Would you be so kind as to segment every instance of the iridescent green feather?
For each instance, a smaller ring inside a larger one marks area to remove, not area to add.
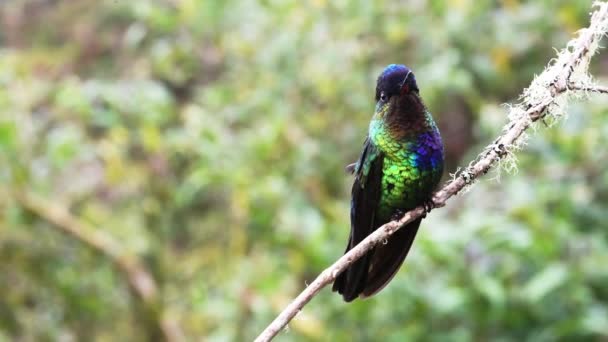
[[[400,140],[395,139],[390,133],[383,118],[388,106],[379,106],[370,124],[369,135],[372,142],[378,149],[384,153],[383,176],[382,181],[381,197],[378,207],[378,214],[384,218],[388,218],[398,209],[410,209],[423,202],[438,182],[442,173],[442,163],[437,163],[436,167],[425,168],[420,166],[420,160],[426,157],[420,154],[419,149],[431,150],[421,145],[425,142],[419,142],[418,137],[425,133],[438,134],[436,126],[429,112],[425,112],[425,124],[418,129],[408,133]]]

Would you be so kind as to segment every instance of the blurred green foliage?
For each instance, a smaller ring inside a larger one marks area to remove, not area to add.
[[[343,167],[357,157],[372,112],[375,77],[387,63],[406,63],[414,69],[424,98],[441,125],[450,171],[467,162],[498,133],[506,118],[501,103],[516,100],[519,93],[578,29],[587,25],[590,4],[586,1],[335,1],[71,0],[23,0],[0,2],[0,340],[143,340],[146,334],[124,279],[105,258],[52,228],[49,223],[24,209],[11,195],[12,190],[27,190],[68,208],[77,217],[119,240],[126,251],[140,255],[158,282],[165,314],[176,319],[189,340],[251,340],[316,274],[342,254],[347,239],[350,178]],[[386,289],[376,297],[348,305],[327,289],[311,302],[279,338],[283,341],[332,340],[542,341],[608,338],[608,151],[608,98],[597,96],[569,107],[570,119],[550,130],[541,129],[519,155],[519,172],[503,175],[499,183],[488,178],[426,219],[405,267]],[[599,55],[593,63],[593,74],[600,75],[608,70],[608,57]]]

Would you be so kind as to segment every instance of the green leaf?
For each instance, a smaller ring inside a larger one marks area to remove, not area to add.
[[[548,266],[543,270],[530,279],[523,289],[523,297],[532,302],[536,302],[540,300],[545,296],[556,289],[566,281],[568,277],[568,270],[563,264],[554,264]]]

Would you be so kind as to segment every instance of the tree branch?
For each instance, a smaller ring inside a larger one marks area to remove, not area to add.
[[[498,138],[484,149],[480,155],[433,196],[431,204],[435,207],[443,207],[446,201],[485,174],[503,158],[509,159],[514,151],[521,147],[521,143],[525,140],[525,131],[535,122],[549,116],[559,119],[572,91],[594,91],[608,94],[608,89],[590,84],[590,79],[587,70],[590,59],[597,50],[599,41],[608,31],[608,3],[598,1],[594,6],[599,7],[592,13],[589,27],[580,31],[577,37],[570,41],[567,46],[532,83],[523,93],[522,102],[509,109],[509,121]],[[424,206],[419,206],[408,212],[400,219],[388,223],[380,227],[324,271],[289,304],[269,326],[256,338],[256,342],[271,341],[321,289],[335,280],[336,276],[380,242],[386,240],[401,227],[425,214]]]
[[[125,277],[131,291],[140,304],[147,324],[151,324],[152,329],[147,332],[153,340],[157,340],[159,334],[165,341],[179,341],[184,340],[183,335],[177,323],[169,317],[163,315],[156,282],[148,271],[135,256],[125,254],[123,247],[109,235],[98,229],[93,228],[85,222],[79,220],[71,214],[62,206],[49,202],[30,193],[15,191],[13,196],[24,208],[50,223],[61,231],[109,259],[112,263]]]
[[[596,85],[591,85],[587,86],[574,84],[571,84],[567,87],[571,90],[600,93],[604,94],[608,94],[608,87],[604,86]]]

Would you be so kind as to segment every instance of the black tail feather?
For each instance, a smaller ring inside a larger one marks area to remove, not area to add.
[[[411,248],[419,227],[420,223],[422,219],[420,218],[400,229],[391,236],[386,245],[382,244],[376,246],[373,258],[370,267],[365,287],[361,294],[361,297],[368,297],[373,295],[380,291],[389,283],[399,270]]]
[[[333,284],[332,291],[336,291],[341,294],[346,302],[349,302],[355,299],[364,288],[369,267],[369,263],[373,252],[370,251],[352,264],[340,274],[337,277]],[[349,237],[349,241],[344,254],[357,245],[358,241],[354,240],[353,232],[352,229]]]
[[[410,223],[396,232],[391,236],[386,244],[379,244],[373,250],[369,252],[360,259],[356,261],[337,277],[333,285],[332,290],[341,294],[346,302],[350,302],[358,297],[368,297],[373,295],[383,289],[392,279],[400,268],[411,247],[419,227],[421,218]],[[350,250],[354,246],[350,241],[346,250]]]
[[[346,302],[349,302],[357,298],[364,289],[366,284],[366,280],[369,267],[369,263],[373,252],[368,252],[368,253],[356,261],[340,274],[337,277],[333,285],[332,290],[341,294]],[[351,248],[349,244],[349,248],[347,251]]]

